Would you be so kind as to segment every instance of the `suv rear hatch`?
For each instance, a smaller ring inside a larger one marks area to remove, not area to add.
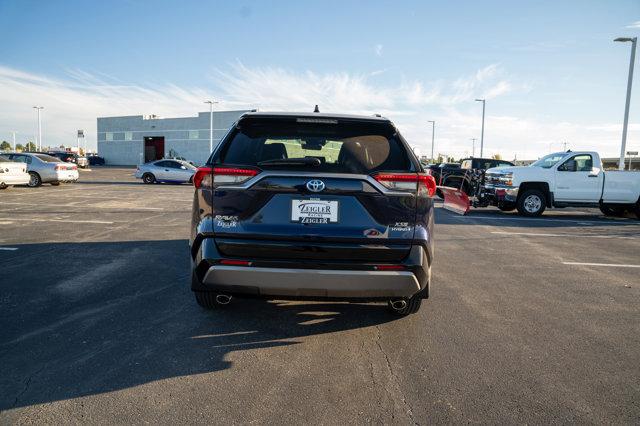
[[[420,191],[424,192],[425,178],[405,142],[388,120],[249,115],[242,118],[213,154],[207,168],[200,168],[194,179],[195,186],[212,187],[211,208],[216,243],[221,254],[230,258],[328,261],[393,262],[401,261],[410,252],[416,218],[416,206]]]

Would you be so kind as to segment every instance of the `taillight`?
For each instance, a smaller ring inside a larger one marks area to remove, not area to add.
[[[77,170],[77,165],[73,165],[71,168],[71,170]]]
[[[208,179],[204,183],[207,186],[211,186],[211,178],[212,168],[208,167],[199,167],[193,177],[193,183],[196,188],[200,188],[203,184],[203,180]]]
[[[66,165],[55,165],[54,169],[57,171],[66,170]]]
[[[399,191],[416,192],[420,195],[424,195],[425,190],[429,197],[433,197],[436,191],[436,184],[434,179],[430,174],[422,173],[379,173],[373,176],[373,178],[384,186],[390,189]]]
[[[259,171],[254,169],[231,167],[202,167],[197,169],[193,179],[194,185],[197,189],[203,185],[207,186],[218,185],[227,185],[240,184],[257,175]],[[210,180],[213,176],[213,181]]]

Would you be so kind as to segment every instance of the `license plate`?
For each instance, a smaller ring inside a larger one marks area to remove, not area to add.
[[[339,205],[338,201],[321,200],[317,199],[297,200],[292,200],[291,220],[295,222],[313,224],[317,224],[338,223],[338,211]]]

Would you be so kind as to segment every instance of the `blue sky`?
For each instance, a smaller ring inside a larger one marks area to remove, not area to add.
[[[90,143],[94,143],[96,116],[157,113],[162,116],[192,115],[205,109],[201,101],[209,96],[220,100],[220,109],[310,110],[317,102],[323,111],[368,113],[381,112],[393,119],[411,143],[426,151],[431,139],[426,120],[436,119],[436,151],[459,156],[470,154],[470,138],[480,136],[480,105],[472,101],[477,97],[487,97],[486,154],[502,153],[505,158],[534,158],[567,142],[572,149],[597,149],[612,157],[618,154],[630,45],[612,42],[616,36],[637,36],[640,31],[640,1],[457,2],[304,2],[34,1],[0,0],[0,24],[3,29],[0,53],[0,139],[10,139],[9,131],[18,130],[18,140],[34,138],[35,117],[31,104],[44,104],[43,126],[45,143],[72,143],[76,128],[86,128]],[[640,79],[632,97],[630,148],[640,148]]]

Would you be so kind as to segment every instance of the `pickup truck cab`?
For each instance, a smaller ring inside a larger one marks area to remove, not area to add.
[[[568,151],[549,154],[528,166],[492,168],[486,171],[483,190],[485,198],[490,199],[492,204],[505,211],[517,209],[519,213],[525,216],[540,216],[547,207],[559,208],[572,206],[599,207],[604,214],[610,216],[623,215],[626,210],[634,211],[640,216],[640,173],[617,171],[604,171],[599,154],[591,151]]]

